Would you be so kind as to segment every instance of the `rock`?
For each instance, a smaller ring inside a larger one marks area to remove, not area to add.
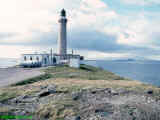
[[[46,91],[41,91],[38,96],[39,97],[44,97],[49,95],[51,93],[49,92],[45,90]]]
[[[101,109],[97,109],[96,108],[95,113],[103,112],[105,111]]]
[[[49,86],[47,85],[45,86],[40,86],[40,89],[45,89]]]
[[[37,101],[37,97],[30,96],[24,95],[26,96],[20,96],[10,100],[10,102],[9,100],[10,104],[15,104],[15,103],[20,105],[21,104],[33,103]]]
[[[94,115],[89,115],[91,116],[87,119],[92,120],[103,120],[98,117],[99,116]]]
[[[107,93],[111,93],[111,88],[105,88],[105,91],[103,92]]]
[[[153,94],[153,90],[149,90],[148,89],[147,94]]]
[[[109,92],[108,93],[112,94],[111,93],[111,89],[107,91]]]
[[[80,92],[73,92],[71,96],[72,96],[72,99],[76,101],[77,100],[80,98],[81,94]]]
[[[49,85],[48,87],[41,91],[36,95],[39,97],[44,97],[57,92],[56,90],[56,86],[54,85]]]
[[[128,94],[130,91],[123,88],[121,88],[117,90],[119,94]]]
[[[81,118],[82,117],[78,116],[74,119],[77,120],[81,120]]]
[[[75,100],[75,101],[79,99],[79,95],[72,95],[72,99]]]
[[[119,95],[119,92],[115,91],[116,90],[111,89],[111,94],[114,95]]]
[[[26,115],[26,111],[22,110],[19,110],[15,112],[15,115],[22,115],[20,116],[25,115]]]
[[[65,120],[81,120],[81,117],[79,116],[71,116],[73,117],[66,116]]]
[[[108,93],[112,90],[109,88],[97,88],[91,91],[92,94],[96,94],[98,92],[103,92]]]
[[[95,91],[91,91],[92,94],[96,94],[97,91],[93,90]]]
[[[25,99],[29,97],[30,96],[25,95],[23,96],[19,96],[9,101],[12,103],[20,103]]]
[[[4,106],[2,105],[4,104],[0,103],[0,107]]]
[[[51,85],[47,87],[48,91],[48,92],[52,94],[52,93],[56,93],[57,91],[56,90],[56,86],[55,85]]]

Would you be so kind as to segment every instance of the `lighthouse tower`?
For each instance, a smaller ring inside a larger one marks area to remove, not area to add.
[[[64,56],[66,56],[67,52],[67,29],[66,31],[67,27],[67,23],[66,12],[64,9],[61,11],[60,19],[58,20],[59,24],[59,28],[58,43],[58,54]]]

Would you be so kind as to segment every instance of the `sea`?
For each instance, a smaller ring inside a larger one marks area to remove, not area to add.
[[[160,85],[160,61],[144,60],[126,61],[128,60],[85,60],[84,63],[86,64],[95,66],[112,72],[118,75],[131,79],[140,81],[145,83],[154,85],[159,87]],[[5,68],[14,66],[18,64],[18,59],[8,58],[0,58],[0,68]]]
[[[146,60],[137,60],[133,61],[121,60],[94,60],[96,61],[88,60],[90,61],[85,61],[85,64],[92,65],[112,72],[118,75],[134,80],[136,80],[140,81],[144,83],[155,85],[155,86],[160,87],[160,61]]]

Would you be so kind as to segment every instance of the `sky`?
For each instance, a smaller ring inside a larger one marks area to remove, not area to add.
[[[54,52],[57,52],[57,43],[59,26],[58,21],[61,9],[66,9],[68,21],[67,26],[68,49],[68,53],[71,53],[72,48],[76,54],[80,54],[89,59],[102,59],[125,58],[152,59],[160,60],[160,1],[158,0],[0,0],[0,57],[16,58],[20,57],[21,54],[26,53],[42,52],[49,51],[52,47]]]

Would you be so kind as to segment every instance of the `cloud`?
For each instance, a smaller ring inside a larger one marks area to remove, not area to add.
[[[108,35],[101,33],[97,31],[91,30],[86,31],[84,30],[80,30],[82,31],[73,32],[70,38],[69,43],[69,44],[71,48],[80,49],[92,50],[103,51],[109,51],[107,52],[118,49],[116,45],[115,47],[116,41],[116,36],[110,35],[108,33]]]
[[[160,1],[158,0],[120,0],[123,2],[127,4],[141,5],[149,5],[156,4],[160,4]]]
[[[74,30],[74,32],[70,33],[68,43],[70,48],[82,50],[96,51],[98,52],[115,53],[121,53],[121,54],[126,52],[137,53],[140,51],[142,51],[148,49],[146,46],[142,46],[140,47],[137,45],[132,45],[125,43],[126,44],[122,44],[118,42],[120,38],[119,34],[109,34],[104,33],[94,30],[80,30],[78,31]],[[122,34],[123,36],[123,33]]]
[[[42,44],[46,45],[51,43],[51,39],[53,39],[53,43],[56,43],[57,38],[58,24],[59,13],[62,8],[68,8],[67,11],[67,15],[69,23],[68,24],[68,29],[72,29],[73,28],[77,29],[80,27],[84,29],[88,28],[89,27],[93,27],[100,30],[103,25],[104,22],[107,21],[111,20],[117,17],[117,14],[113,11],[108,9],[108,7],[105,3],[100,0],[95,0],[94,2],[91,0],[76,0],[78,1],[68,0],[67,2],[64,0],[49,0],[43,1],[45,0],[39,0],[38,2],[35,0],[14,0],[10,2],[9,0],[4,1],[0,0],[0,3],[4,3],[0,5],[0,20],[1,18],[0,24],[1,28],[0,29],[0,34],[5,32],[8,33],[15,34],[14,36],[2,38],[0,42],[2,44],[22,44],[29,45],[37,43],[37,45]],[[7,4],[10,3],[9,5]],[[4,11],[6,12],[1,12]],[[42,40],[45,39],[44,41]]]
[[[131,54],[129,53],[110,53],[95,51],[81,50],[77,52],[84,56],[86,56],[85,59],[100,59],[98,60],[107,59],[112,59],[123,58],[127,58],[131,57]]]
[[[130,55],[130,53],[138,55],[144,55],[144,52],[147,51],[154,56],[159,50],[159,40],[160,38],[159,33],[160,29],[159,22],[160,18],[157,19],[158,11],[156,14],[152,12],[148,13],[135,13],[128,11],[130,13],[127,15],[123,15],[111,8],[107,3],[100,0],[63,0],[11,0],[0,0],[0,45],[13,45],[38,46],[45,46],[51,47],[52,45],[56,49],[58,34],[58,28],[59,30],[58,22],[60,11],[63,7],[67,10],[68,26],[68,45],[69,49],[76,49],[82,51],[91,51],[87,53],[93,52],[101,56],[105,54],[114,54],[118,56],[117,54],[125,54]],[[157,0],[148,0],[147,2],[144,0],[140,1],[136,0],[121,0],[123,3],[135,5],[142,5],[159,4],[160,2]],[[118,8],[121,6],[115,6]]]
[[[0,33],[5,33],[3,32],[10,33],[16,33],[17,35],[18,36],[13,36],[13,38],[8,38],[3,40],[3,41],[11,43],[16,43],[24,41],[25,42],[32,42],[35,35],[35,31],[39,31],[39,33],[54,32],[58,31],[58,23],[59,13],[62,8],[66,8],[67,9],[68,19],[73,21],[71,22],[77,26],[77,23],[82,23],[80,24],[86,25],[86,22],[89,21],[87,24],[91,23],[95,24],[96,20],[96,14],[100,13],[101,10],[99,12],[95,12],[97,11],[96,9],[102,9],[107,8],[107,5],[105,4],[100,0],[96,0],[93,2],[90,0],[82,0],[84,1],[79,0],[75,1],[71,0],[66,1],[64,0],[38,0],[40,1],[32,0],[11,0],[13,1],[8,0],[2,1],[4,0],[0,0],[0,27]],[[106,14],[103,10],[103,15],[100,17],[104,17],[108,15],[108,14],[113,15],[114,15],[114,13],[106,12]],[[93,11],[94,9],[94,13],[90,13]],[[77,15],[75,16],[71,16],[75,14]],[[84,13],[86,12],[91,12],[89,13]]]
[[[85,9],[90,8],[96,8],[94,9],[99,8],[106,8],[107,6],[105,3],[100,0],[95,0],[94,2],[91,0],[82,0],[82,4],[81,2],[82,6],[81,7]]]

